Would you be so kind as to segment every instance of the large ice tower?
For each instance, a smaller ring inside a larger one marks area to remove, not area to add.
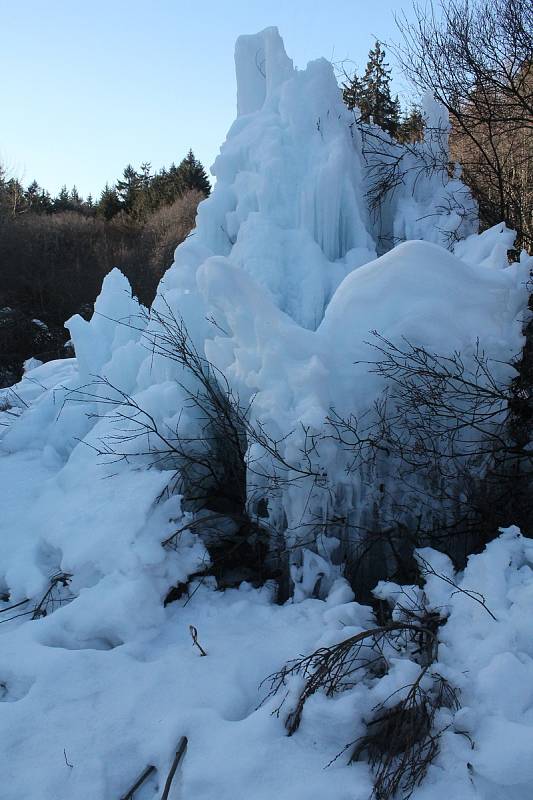
[[[316,328],[335,289],[348,272],[376,255],[365,205],[359,138],[350,113],[344,106],[331,64],[322,59],[311,63],[303,72],[294,69],[276,28],[270,28],[257,35],[239,37],[235,50],[238,114],[212,170],[217,180],[212,196],[200,206],[196,229],[191,240],[178,249],[176,265],[194,271],[199,261],[205,261],[208,254],[226,257],[230,264],[248,273],[273,299],[277,306],[306,328]],[[174,274],[166,276],[165,285],[173,285],[183,277]]]

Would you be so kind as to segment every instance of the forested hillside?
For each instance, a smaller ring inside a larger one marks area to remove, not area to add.
[[[151,302],[160,279],[171,262],[175,247],[187,237],[193,227],[199,201],[209,195],[210,185],[205,170],[190,151],[179,165],[153,173],[149,164],[143,164],[138,172],[129,164],[116,185],[104,187],[98,201],[80,197],[75,187],[69,192],[65,186],[55,198],[33,181],[26,189],[14,178],[8,178],[0,169],[0,262],[2,279],[0,289],[0,385],[8,385],[19,377],[23,361],[31,356],[44,360],[61,357],[68,337],[63,323],[76,312],[89,317],[104,276],[117,265],[129,279],[135,293],[145,305]]]

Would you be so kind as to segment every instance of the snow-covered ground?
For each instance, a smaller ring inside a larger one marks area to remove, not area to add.
[[[261,682],[288,661],[376,626],[371,609],[356,602],[329,545],[305,548],[300,523],[312,502],[317,511],[323,499],[292,485],[276,499],[291,531],[293,599],[276,606],[273,585],[217,590],[210,580],[191,583],[190,594],[164,607],[167,591],[205,564],[206,550],[193,529],[184,532],[175,551],[162,548],[162,541],[192,520],[177,495],[161,495],[174,473],[149,467],[134,441],[127,461],[98,457],[93,448],[115,431],[107,403],[110,384],[132,398],[160,424],[194,429],[179,364],[145,349],[157,321],[142,315],[125,279],[116,269],[106,278],[91,322],[76,317],[68,322],[77,358],[29,367],[20,384],[0,394],[0,636],[1,800],[121,799],[146,765],[157,769],[134,795],[140,800],[160,796],[179,738],[187,735],[188,748],[171,789],[170,798],[272,800],[369,798],[374,778],[365,759],[349,765],[345,746],[362,736],[377,704],[396,702],[422,669],[409,647],[390,657],[387,675],[368,674],[348,690],[329,698],[319,691],[306,702],[299,731],[288,738],[284,722],[302,687],[302,677],[290,678],[285,704]],[[371,330],[447,354],[457,350],[468,360],[479,343],[496,363],[507,362],[520,352],[531,258],[508,267],[506,255],[514,237],[502,224],[480,235],[464,222],[452,253],[449,232],[460,224],[448,203],[459,181],[435,174],[399,191],[388,203],[388,228],[411,239],[378,258],[378,234],[364,197],[369,186],[356,127],[342,103],[331,65],[321,59],[296,72],[274,28],[237,42],[238,116],[213,168],[218,182],[212,196],[200,206],[196,231],[176,251],[175,262],[161,283],[153,309],[182,316],[196,348],[221,371],[244,404],[253,396],[252,416],[282,442],[289,463],[298,449],[297,431],[318,428],[330,409],[364,413],[383,387],[364,365]],[[426,799],[526,800],[533,786],[533,640],[528,612],[533,602],[533,545],[511,527],[456,575],[447,557],[425,549],[423,555],[440,576],[428,575],[423,605],[442,616],[437,659],[423,680],[442,675],[458,693],[461,708],[439,710],[435,722],[441,750],[412,797]],[[352,486],[348,501],[359,514],[373,501],[368,487]],[[376,591],[393,604],[416,590],[382,584]],[[344,466],[333,452],[327,470],[341,479]],[[320,599],[312,596],[318,573],[322,576]],[[207,655],[193,645],[191,625]]]
[[[2,798],[120,798],[148,764],[159,770],[135,797],[158,797],[180,736],[187,735],[189,746],[171,798],[268,800],[272,798],[369,798],[373,779],[364,761],[348,766],[345,756],[323,769],[342,749],[364,733],[363,720],[379,702],[411,681],[420,669],[410,658],[398,656],[386,679],[366,681],[331,700],[318,693],[307,702],[300,730],[289,739],[283,724],[291,703],[274,715],[280,696],[258,708],[268,689],[259,683],[289,659],[337,642],[373,625],[371,609],[353,602],[353,593],[341,578],[325,600],[312,599],[276,606],[268,586],[256,591],[247,585],[221,593],[202,585],[185,606],[183,601],[163,608],[162,599],[170,583],[190,570],[201,555],[194,537],[183,543],[172,564],[160,545],[179,509],[173,500],[150,513],[150,504],[162,484],[141,472],[105,480],[95,472],[69,476],[44,465],[37,452],[4,456],[0,461],[4,503],[2,521],[3,562],[11,565],[4,580],[19,589],[11,599],[43,594],[47,586],[35,573],[51,576],[60,570],[74,575],[64,594],[75,598],[42,619],[2,622],[1,677]],[[415,798],[527,798],[533,781],[533,647],[529,613],[533,599],[533,545],[512,528],[480,555],[472,557],[459,585],[482,594],[496,621],[477,602],[455,591],[440,579],[431,577],[426,588],[429,605],[451,613],[440,634],[439,659],[433,668],[460,690],[461,708],[456,714],[444,711],[437,724],[445,728],[440,753]],[[195,625],[206,658],[193,646],[188,626]],[[450,575],[450,565],[437,558],[438,571]],[[2,620],[25,610],[24,606],[2,615]]]

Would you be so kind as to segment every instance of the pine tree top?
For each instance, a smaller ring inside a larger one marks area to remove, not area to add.
[[[380,42],[376,41],[375,45],[368,54],[368,61],[363,75],[360,79],[356,73],[343,85],[343,99],[350,110],[359,108],[361,121],[376,124],[392,135],[396,135],[399,123],[400,107],[398,98],[392,99],[390,88],[391,78],[391,71],[385,60],[385,51]]]

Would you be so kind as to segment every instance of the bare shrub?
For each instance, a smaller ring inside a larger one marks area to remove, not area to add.
[[[490,360],[479,347],[466,360],[459,352],[445,357],[404,340],[396,344],[375,333],[372,344],[376,355],[367,368],[383,377],[388,389],[365,414],[342,416],[332,408],[319,431],[302,430],[288,460],[285,440],[296,433],[292,430],[276,441],[260,420],[251,421],[251,406],[244,407],[223,373],[196,350],[183,320],[164,307],[149,312],[149,325],[142,325],[145,346],[153,355],[176,363],[183,410],[192,422],[184,432],[178,423],[168,426],[155,419],[133,398],[102,378],[69,393],[67,401],[98,401],[96,415],[106,414],[109,424],[103,437],[90,445],[107,461],[143,458],[146,465],[175,471],[167,491],[181,493],[193,519],[164,540],[165,548],[175,549],[184,530],[193,529],[201,535],[210,553],[210,563],[190,577],[215,576],[220,585],[235,585],[245,579],[259,584],[272,577],[284,580],[283,598],[289,595],[288,562],[304,547],[316,549],[322,537],[336,536],[343,544],[337,560],[361,599],[368,599],[376,581],[383,578],[413,583],[419,574],[414,549],[427,544],[447,553],[459,567],[469,554],[497,534],[498,526],[520,519],[527,533],[530,510],[518,504],[530,488],[532,455],[522,429],[515,424],[516,415],[529,413],[532,398],[514,385],[508,365],[497,379]],[[379,493],[366,518],[343,500],[343,491],[329,474],[323,449],[331,453],[332,441],[343,460],[346,484],[362,481]],[[317,490],[317,507],[308,503],[296,543],[286,546],[287,522],[281,514],[269,518],[268,505],[274,506],[299,485],[308,497]],[[170,588],[167,602],[186,594],[188,585]]]
[[[144,229],[143,236],[147,240],[150,253],[149,258],[149,267],[158,281],[172,262],[174,250],[190,233],[194,227],[198,203],[205,199],[203,193],[197,190],[189,190],[171,204],[162,206],[148,216]]]
[[[533,456],[524,427],[530,432],[533,402],[531,387],[517,386],[512,377],[516,370],[492,361],[478,346],[468,358],[460,353],[443,356],[403,340],[396,344],[374,332],[373,347],[377,357],[368,363],[369,371],[381,376],[388,387],[367,418],[333,413],[328,418],[329,434],[346,453],[348,473],[365,474],[381,488],[381,502],[374,536],[366,539],[365,547],[386,544],[398,566],[414,567],[412,554],[414,547],[427,544],[447,552],[457,564],[462,564],[468,555],[496,535],[499,527],[520,521],[525,533],[531,530],[531,511],[527,498],[533,476]],[[386,476],[391,470],[394,475],[393,485],[389,487]],[[408,580],[412,577],[406,573],[395,576],[399,581]],[[523,425],[514,421],[517,414]]]
[[[367,733],[355,743],[350,759],[350,763],[365,757],[374,775],[374,784],[372,796],[376,800],[391,800],[401,791],[403,800],[407,800],[424,779],[429,767],[439,752],[439,744],[444,730],[436,725],[436,715],[441,708],[459,709],[458,692],[439,674],[432,675],[429,688],[423,688],[422,681],[429,671],[426,667],[410,686],[403,689],[405,697],[391,707],[381,704],[374,710],[374,718],[367,723]]]
[[[34,606],[28,610],[19,612],[12,616],[0,620],[0,624],[5,623],[21,617],[29,616],[33,621],[45,617],[74,598],[69,589],[72,575],[61,571],[59,571],[50,577],[48,586],[42,597],[36,601]],[[0,614],[7,612],[26,605],[31,602],[31,598],[27,598],[7,607],[0,609]],[[8,596],[1,599],[8,601]]]
[[[135,244],[138,234],[134,226],[110,225],[99,219],[70,211],[51,215],[24,214],[5,225],[0,242],[0,254],[5,265],[2,290],[3,302],[25,309],[48,322],[60,325],[85,304],[93,301],[99,292],[103,278],[115,266],[120,265],[125,273],[135,276],[143,259],[143,254],[135,251]]]
[[[263,702],[285,689],[280,704],[272,713],[279,715],[288,697],[287,681],[293,676],[304,676],[304,685],[285,721],[288,736],[295,734],[301,724],[304,707],[311,696],[319,691],[330,697],[350,689],[360,682],[382,676],[388,672],[391,658],[401,652],[408,653],[420,663],[420,671],[416,679],[373,709],[372,718],[366,722],[366,733],[355,741],[348,743],[333,761],[350,749],[349,763],[363,759],[368,762],[374,776],[373,799],[390,800],[401,790],[403,798],[408,798],[424,778],[430,765],[438,754],[440,739],[445,729],[437,723],[436,717],[440,708],[447,707],[456,710],[459,706],[458,692],[433,668],[437,653],[437,629],[445,620],[422,606],[405,610],[406,621],[388,623],[362,632],[330,647],[323,647],[311,654],[289,662],[264,681],[270,684],[270,689]],[[401,699],[391,702],[396,694]]]
[[[148,467],[173,470],[173,474],[165,493],[179,492],[183,497],[183,507],[194,514],[194,519],[175,532],[162,543],[167,549],[175,549],[183,531],[193,529],[201,535],[210,555],[210,563],[193,577],[215,576],[221,586],[236,585],[244,580],[260,583],[279,576],[279,540],[261,519],[251,515],[247,501],[247,456],[249,437],[254,436],[275,452],[277,444],[261,431],[256,432],[249,420],[248,408],[243,407],[221,371],[198,352],[188,333],[184,321],[168,308],[163,312],[152,309],[149,313],[150,324],[143,333],[144,344],[152,354],[175,362],[182,371],[176,382],[183,396],[183,409],[192,419],[185,433],[180,428],[180,421],[171,426],[157,420],[132,397],[101,377],[68,393],[65,402],[97,403],[97,410],[90,412],[93,417],[106,416],[109,426],[104,435],[89,445],[107,462],[143,459]],[[168,591],[166,602],[170,602],[185,593],[187,587],[177,586]]]

